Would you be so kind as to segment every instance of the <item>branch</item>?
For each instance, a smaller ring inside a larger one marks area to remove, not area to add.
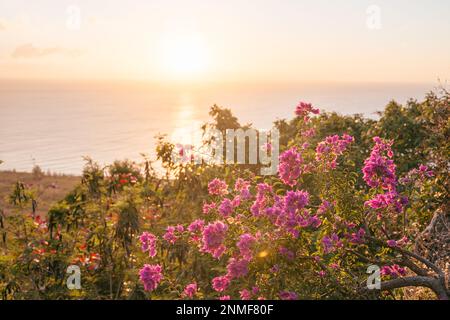
[[[426,259],[410,251],[402,249],[398,247],[389,247],[392,249],[401,253],[405,256],[409,256],[416,259],[424,264],[429,268],[436,272],[441,278],[445,278],[445,275],[443,271],[433,263]],[[376,238],[369,236],[365,237],[369,239],[380,245],[385,246],[387,245],[382,241]]]
[[[381,290],[390,290],[405,287],[426,287],[431,289],[435,292],[439,299],[448,300],[449,298],[445,288],[442,285],[439,279],[421,276],[415,276],[409,277],[398,278],[387,281],[381,282]]]

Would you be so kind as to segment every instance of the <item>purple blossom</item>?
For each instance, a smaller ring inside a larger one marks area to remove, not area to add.
[[[244,234],[243,234],[239,237],[239,241],[236,244],[240,252],[241,256],[245,259],[249,260],[252,259],[253,255],[253,248],[256,242],[256,238],[252,235],[248,233]]]
[[[393,248],[398,246],[397,241],[395,240],[388,240],[387,243],[388,246]]]
[[[284,199],[284,208],[286,212],[292,214],[301,211],[309,202],[309,196],[308,192],[304,191],[288,191]]]
[[[291,261],[295,259],[295,253],[292,251],[282,246],[280,247],[279,248],[279,253],[284,256],[289,260],[291,260]]]
[[[188,231],[192,233],[200,232],[203,231],[204,223],[205,223],[204,220],[200,219],[198,219],[194,221],[188,226]]]
[[[226,290],[228,287],[230,283],[230,280],[228,276],[218,276],[213,279],[212,282],[213,289],[218,292],[222,292]]]
[[[147,291],[152,291],[156,289],[163,278],[162,271],[162,267],[159,265],[151,265],[145,264],[143,268],[139,271],[141,281],[144,285],[144,289]]]
[[[235,191],[240,193],[240,198],[244,199],[245,200],[250,198],[251,197],[250,190],[250,182],[245,180],[241,178],[239,178],[236,180],[235,187]]]
[[[240,260],[233,258],[231,258],[228,263],[227,268],[227,275],[229,279],[233,279],[243,277],[247,275],[249,271],[248,267],[249,261],[245,259],[240,259]]]
[[[197,283],[194,282],[194,283],[189,284],[185,287],[184,292],[184,293],[187,297],[192,298],[197,292]]]
[[[281,300],[296,300],[298,299],[298,295],[295,292],[283,291],[279,294]]]
[[[361,228],[355,233],[351,233],[350,238],[350,242],[354,244],[360,244],[364,242],[364,238],[366,233],[364,229],[362,228]]]
[[[297,184],[297,180],[300,176],[302,172],[303,159],[301,155],[296,148],[294,147],[282,153],[279,158],[278,174],[283,183],[292,187]]]
[[[250,209],[251,213],[255,216],[259,216],[263,214],[268,204],[268,202],[273,191],[271,186],[267,184],[263,183],[261,183],[257,185],[257,190],[256,199]]]
[[[394,190],[397,183],[396,178],[396,167],[392,159],[393,153],[391,149],[392,141],[385,141],[378,137],[373,138],[375,145],[372,150],[369,158],[366,159],[364,163],[363,174],[364,174],[363,178],[368,185],[373,188],[381,187],[387,190]]]
[[[232,201],[229,199],[225,198],[222,202],[219,207],[219,212],[223,217],[227,217],[231,215],[233,213],[234,207]]]
[[[398,277],[405,276],[406,274],[406,269],[399,266],[400,265],[395,264],[391,266],[389,266],[387,265],[382,267],[381,270],[381,274],[393,277]]]
[[[163,239],[167,241],[168,243],[173,244],[177,241],[179,237],[176,234],[177,231],[178,233],[178,228],[173,226],[169,226],[166,228],[166,232],[163,236]]]
[[[318,216],[319,215],[322,215],[326,213],[328,210],[332,208],[332,204],[328,201],[327,200],[323,200],[317,211]]]
[[[241,299],[244,300],[251,300],[252,295],[250,291],[248,289],[244,289],[240,291],[239,291]]]
[[[316,108],[313,107],[311,103],[301,102],[297,105],[295,112],[296,115],[300,117],[303,117],[303,119],[305,122],[309,122],[310,120],[310,114],[319,114],[320,112],[320,110]]]
[[[371,208],[376,210],[389,208],[393,208],[397,213],[401,213],[404,207],[408,202],[406,197],[400,197],[396,191],[390,191],[383,194],[379,194],[370,200],[365,202],[365,206],[371,207]]]
[[[210,212],[216,208],[216,204],[214,203],[204,203],[203,205],[202,212],[205,214],[209,214]]]
[[[202,239],[203,246],[202,247],[202,251],[210,253],[214,257],[218,259],[222,255],[226,248],[223,244],[225,237],[226,231],[228,230],[228,226],[224,223],[220,221],[216,221],[207,225],[203,230]]]
[[[341,139],[338,135],[329,136],[325,138],[325,140],[319,143],[316,148],[316,160],[321,163],[325,164],[326,168],[331,169],[335,169],[337,166],[337,160],[338,156],[342,155],[348,145],[354,141],[354,137],[344,134]]]
[[[139,239],[141,243],[141,249],[144,253],[148,251],[150,257],[155,257],[156,255],[156,244],[157,238],[156,236],[152,234],[147,232],[143,232]]]
[[[223,196],[228,194],[228,185],[222,180],[215,178],[208,184],[208,190],[209,194],[214,195]]]
[[[338,248],[341,248],[343,245],[342,241],[341,241],[336,233],[334,233],[330,236],[324,236],[322,239],[322,244],[325,255],[326,254],[333,252]]]

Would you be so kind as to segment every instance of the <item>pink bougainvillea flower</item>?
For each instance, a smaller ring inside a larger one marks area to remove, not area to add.
[[[390,191],[383,194],[379,194],[370,200],[366,201],[364,205],[376,210],[390,208],[394,209],[398,213],[402,212],[405,205],[407,205],[408,201],[407,197],[402,197],[395,191]]]
[[[204,228],[205,221],[201,219],[198,219],[194,221],[188,226],[188,231],[192,233],[201,232],[203,231],[203,226]]]
[[[162,271],[162,267],[159,265],[151,265],[145,264],[143,268],[141,269],[139,273],[140,275],[140,279],[143,284],[146,291],[152,291],[156,289],[163,278]]]
[[[247,275],[249,271],[248,264],[249,266],[249,261],[245,259],[240,259],[240,260],[233,258],[231,258],[228,263],[227,268],[227,276],[231,279],[239,278],[243,277]]]
[[[141,248],[142,252],[148,252],[150,257],[155,257],[156,255],[156,245],[157,237],[151,233],[145,232],[140,236]]]
[[[251,260],[253,256],[253,249],[256,243],[256,238],[252,235],[248,233],[244,234],[243,234],[239,237],[239,241],[236,244],[239,250],[241,255],[244,259]]]
[[[397,184],[396,175],[396,167],[393,160],[392,161],[393,153],[391,148],[393,141],[385,141],[378,137],[374,137],[375,146],[373,147],[369,158],[366,159],[364,163],[363,173],[365,182],[372,188],[381,187],[388,190],[393,190]]]
[[[250,190],[250,182],[245,180],[241,178],[239,178],[236,180],[235,187],[235,191],[239,193],[240,194],[240,198],[244,200],[248,199],[251,197]]]
[[[184,295],[190,298],[194,297],[197,292],[198,288],[197,287],[197,283],[193,282],[195,283],[188,284],[185,288],[183,292],[184,292]]]
[[[224,198],[219,207],[219,212],[222,216],[223,217],[228,217],[232,214],[234,210],[234,206],[232,201],[230,199]]]
[[[214,195],[223,196],[228,194],[228,185],[222,180],[215,178],[217,179],[213,179],[208,185],[208,188],[209,194]]]
[[[311,103],[301,102],[297,105],[295,112],[296,115],[300,117],[303,117],[303,119],[305,122],[309,122],[310,120],[310,114],[319,114],[320,112],[320,110],[316,108],[313,107]]]
[[[252,296],[252,294],[248,289],[244,289],[238,292],[240,293],[240,298],[243,300],[251,300]]]
[[[381,270],[381,274],[384,275],[394,277],[394,278],[404,276],[406,275],[406,269],[399,266],[400,265],[395,264],[391,266],[389,266],[387,265],[382,267]]]
[[[228,227],[226,224],[221,221],[217,221],[207,225],[203,230],[202,237],[202,241],[203,245],[202,250],[203,252],[207,252],[211,254],[218,259],[222,255],[226,248],[223,244]]]
[[[228,287],[230,283],[230,278],[227,276],[217,276],[219,277],[215,277],[212,281],[212,286],[214,290],[218,292],[222,292],[226,290]]]
[[[279,176],[283,183],[292,187],[298,183],[297,180],[300,176],[302,172],[303,159],[301,155],[295,147],[292,148],[282,153],[279,158],[278,172]]]
[[[326,254],[336,251],[336,249],[340,248],[344,245],[343,244],[339,237],[336,233],[334,233],[330,236],[324,236],[322,239],[322,244],[325,255]]]
[[[319,143],[316,148],[316,161],[324,164],[326,169],[335,169],[337,166],[337,160],[338,156],[342,155],[346,149],[348,145],[354,141],[354,137],[344,134],[341,139],[338,135],[329,136],[325,138],[325,140]]]
[[[353,233],[351,233],[349,239],[350,237],[350,242],[354,244],[359,244],[364,243],[364,238],[366,233],[364,229],[362,228],[360,228],[357,232]]]
[[[216,208],[216,203],[204,203],[203,205],[202,212],[205,214],[207,214],[212,213],[210,212]]]
[[[176,235],[177,229],[177,228],[173,226],[169,226],[166,228],[166,232],[163,236],[163,239],[168,242],[168,243],[173,244],[177,241],[179,237]]]
[[[285,247],[281,246],[280,248],[279,246],[279,253],[285,257],[289,260],[291,261],[295,259],[295,254],[294,252],[290,250]]]
[[[281,300],[296,300],[298,299],[298,295],[295,292],[283,291],[279,294]]]

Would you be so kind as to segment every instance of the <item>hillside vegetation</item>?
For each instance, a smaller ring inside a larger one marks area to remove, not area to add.
[[[449,227],[449,164],[450,94],[443,90],[428,95],[423,102],[409,101],[405,106],[391,101],[375,121],[361,115],[345,116],[334,113],[324,113],[307,103],[300,103],[293,112],[293,119],[274,122],[280,132],[280,162],[277,176],[259,176],[259,166],[199,164],[175,161],[174,154],[183,155],[184,151],[161,136],[158,140],[155,159],[144,158],[141,164],[120,160],[103,168],[91,160],[87,161],[79,182],[74,178],[43,177],[39,183],[27,181],[27,176],[2,174],[2,194],[10,183],[7,203],[1,203],[4,214],[0,219],[0,296],[4,299],[449,299],[450,236]],[[203,128],[227,129],[244,127],[229,109],[213,106],[210,113],[213,120]],[[72,264],[81,268],[81,289],[69,290],[66,285],[67,269]],[[377,267],[382,281],[379,288],[367,288],[368,278]],[[157,159],[165,170],[162,175],[154,172],[152,165]],[[40,212],[55,196],[60,197],[46,212]],[[53,181],[59,186],[57,192],[45,190]]]

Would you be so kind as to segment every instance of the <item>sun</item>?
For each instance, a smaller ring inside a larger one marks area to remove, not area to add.
[[[207,71],[210,61],[208,49],[205,42],[201,36],[197,34],[179,34],[165,37],[162,47],[162,59],[164,69],[170,76],[179,78],[199,76]]]

